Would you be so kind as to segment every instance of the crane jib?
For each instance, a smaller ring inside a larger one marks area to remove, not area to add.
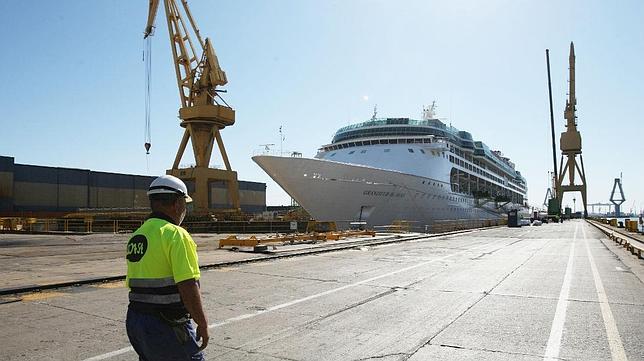
[[[177,0],[163,0],[180,101],[179,115],[181,127],[186,128],[172,167],[167,173],[195,183],[194,201],[196,212],[209,212],[210,204],[208,184],[212,181],[224,181],[228,186],[228,195],[230,208],[240,211],[239,192],[236,173],[231,168],[221,135],[221,130],[235,123],[235,112],[221,96],[222,91],[217,88],[228,83],[226,74],[221,68],[212,43],[208,38],[203,39],[191,13],[186,0],[181,0],[182,7],[178,6]],[[146,54],[146,132],[145,147],[148,152],[151,146],[150,125],[150,89],[151,69],[148,65],[151,59],[151,51]],[[155,22],[160,0],[150,0],[147,21],[144,33],[144,39],[149,42],[155,30]],[[179,165],[189,141],[192,143],[192,148],[195,159],[195,166],[189,169],[180,169]],[[214,169],[209,167],[212,151],[218,148],[225,165],[225,169]]]

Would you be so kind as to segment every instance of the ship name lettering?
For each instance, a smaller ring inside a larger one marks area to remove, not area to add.
[[[399,193],[388,191],[379,191],[365,190],[364,192],[363,190],[363,195],[367,196],[388,197],[392,197],[403,198],[404,194],[403,193]]]

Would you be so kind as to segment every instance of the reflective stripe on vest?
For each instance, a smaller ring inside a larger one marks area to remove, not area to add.
[[[168,277],[166,278],[133,278],[129,279],[129,284],[130,288],[129,299],[131,301],[164,305],[171,305],[173,304],[182,305],[179,292],[173,277]]]
[[[154,304],[165,305],[177,304],[182,305],[179,293],[166,295],[144,294],[130,292],[129,296],[129,300],[132,301],[146,303]]]
[[[173,277],[168,277],[164,278],[129,278],[129,287],[146,287],[150,288],[161,287],[174,286],[175,282]]]

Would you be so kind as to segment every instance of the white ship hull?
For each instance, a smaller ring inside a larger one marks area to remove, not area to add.
[[[317,221],[335,221],[342,227],[346,228],[351,221],[365,220],[369,226],[389,225],[398,220],[409,221],[415,229],[422,229],[439,220],[472,219],[483,220],[504,218],[506,208],[498,208],[493,202],[479,205],[473,197],[459,193],[450,192],[449,184],[435,179],[367,166],[344,163],[320,159],[282,157],[264,155],[252,157],[254,161],[311,215]]]

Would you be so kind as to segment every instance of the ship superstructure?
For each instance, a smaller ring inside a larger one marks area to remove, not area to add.
[[[320,147],[314,159],[267,156],[252,157],[273,179],[317,220],[345,222],[360,220],[372,225],[386,225],[398,220],[414,222],[420,226],[429,225],[438,220],[463,219],[501,219],[510,208],[522,208],[527,201],[526,197],[527,189],[526,181],[512,162],[499,151],[492,150],[480,141],[475,141],[470,133],[447,125],[435,117],[435,104],[423,109],[423,119],[397,118],[378,118],[376,112],[370,120],[341,128],[335,134],[330,144]]]

